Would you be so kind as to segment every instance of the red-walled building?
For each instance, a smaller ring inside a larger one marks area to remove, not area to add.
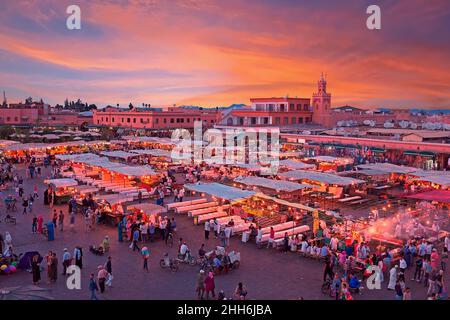
[[[313,94],[312,99],[308,98],[275,97],[267,98],[250,98],[251,106],[234,110],[228,110],[224,112],[220,124],[226,126],[295,126],[313,123],[328,126],[331,120],[331,94],[327,93],[326,88],[326,81],[322,76],[318,83],[318,92]]]
[[[47,104],[34,102],[30,104],[9,104],[9,107],[0,107],[0,125],[20,125],[24,126],[45,125],[68,125],[79,126],[85,124],[92,124],[92,116],[88,115],[85,113],[80,113],[69,110],[56,110],[52,108]]]
[[[203,121],[203,127],[211,127],[215,125],[221,116],[217,109],[194,109],[171,107],[165,110],[137,108],[131,109],[127,109],[112,107],[107,107],[100,110],[94,110],[93,115],[93,121],[94,125],[101,125],[115,127],[123,127],[143,129],[173,129],[184,128],[189,129],[194,127],[194,121]]]

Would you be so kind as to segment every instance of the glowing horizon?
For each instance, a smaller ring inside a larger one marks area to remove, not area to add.
[[[68,31],[65,26],[65,9],[72,1],[41,0],[37,1],[14,1],[4,5],[0,14],[0,91],[6,90],[9,103],[23,101],[29,96],[54,104],[78,98],[101,107],[115,104],[140,106],[143,102],[155,105],[195,105],[207,107],[226,106],[235,103],[249,104],[252,97],[292,96],[310,98],[322,71],[328,75],[328,91],[332,93],[332,106],[349,105],[362,108],[384,107],[391,108],[450,109],[450,45],[448,41],[450,30],[450,2],[443,0],[432,1],[416,0],[405,2],[377,1],[382,10],[382,30],[372,31],[365,28],[366,12],[369,1],[347,0],[338,2],[329,0],[307,1],[280,0],[238,1],[197,0],[145,1],[130,0],[76,1],[82,11],[82,30]]]

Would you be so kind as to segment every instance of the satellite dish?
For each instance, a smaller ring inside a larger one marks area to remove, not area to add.
[[[415,123],[411,122],[410,124],[410,128],[413,129],[417,129],[418,125]]]
[[[377,124],[376,123],[373,119],[370,123],[370,126],[373,127]]]
[[[364,120],[363,123],[364,125],[369,126],[370,126],[371,122],[370,120]]]
[[[384,123],[384,128],[393,128],[394,126],[395,125],[391,122],[387,121]]]
[[[409,123],[408,121],[403,121],[405,120],[399,122],[400,127],[404,129],[408,127]]]

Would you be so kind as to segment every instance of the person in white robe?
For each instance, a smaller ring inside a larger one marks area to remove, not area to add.
[[[394,265],[396,266],[392,267],[389,273],[390,275],[388,286],[388,289],[391,290],[395,290],[395,288],[397,280],[397,273],[398,265]]]

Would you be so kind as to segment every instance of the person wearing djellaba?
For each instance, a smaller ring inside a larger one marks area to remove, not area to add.
[[[395,287],[397,283],[397,273],[398,265],[394,265],[389,272],[390,278],[389,276],[388,290],[395,290]]]
[[[123,236],[122,232],[123,226],[123,220],[121,220],[118,224],[118,240],[119,242],[123,242]]]

